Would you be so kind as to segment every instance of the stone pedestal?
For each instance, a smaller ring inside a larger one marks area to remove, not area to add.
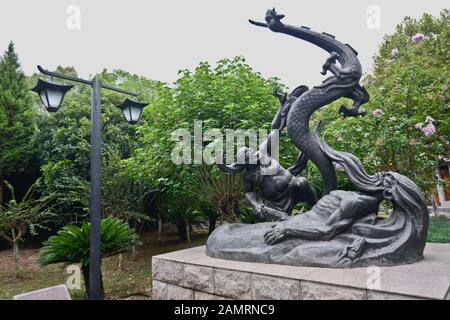
[[[425,250],[425,259],[415,264],[392,267],[377,267],[346,269],[317,268],[242,262],[210,258],[206,256],[204,246],[174,252],[156,256],[152,260],[153,290],[153,299],[184,299],[193,300],[242,299],[306,300],[315,299],[355,299],[359,300],[390,299],[450,299],[450,244],[434,244],[428,243]]]
[[[67,286],[63,284],[63,285],[54,286],[25,293],[13,296],[13,300],[72,300],[68,290]]]

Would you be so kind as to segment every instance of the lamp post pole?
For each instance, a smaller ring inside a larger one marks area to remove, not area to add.
[[[89,294],[88,298],[91,300],[98,300],[102,299],[101,260],[101,237],[100,233],[101,213],[101,136],[102,129],[101,120],[101,88],[118,92],[133,96],[138,96],[139,94],[128,91],[101,83],[98,79],[88,80],[47,71],[40,66],[38,66],[39,71],[49,76],[90,85],[92,87],[91,130],[91,147],[90,170],[91,187],[90,202],[90,248],[89,271]]]
[[[90,210],[90,237],[89,292],[89,299],[94,300],[98,300],[102,298],[101,263],[101,249],[100,232],[101,210],[101,122],[101,88],[99,80],[94,78],[92,85],[92,98],[91,121],[91,158],[90,165],[91,187]]]

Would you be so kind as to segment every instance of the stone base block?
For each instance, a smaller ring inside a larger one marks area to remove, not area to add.
[[[290,300],[351,299],[356,300],[415,299],[450,299],[450,244],[430,244],[426,246],[424,260],[415,264],[392,267],[376,267],[345,269],[334,269],[262,264],[216,259],[206,256],[204,246],[174,252],[156,256],[152,260],[153,299],[206,300],[235,299],[244,300],[252,299],[259,300]]]

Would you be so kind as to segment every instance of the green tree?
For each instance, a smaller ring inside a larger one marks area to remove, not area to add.
[[[234,220],[237,201],[242,195],[241,186],[231,181],[228,187],[216,187],[224,182],[224,178],[213,165],[202,164],[193,166],[189,164],[179,165],[172,162],[171,154],[177,142],[171,138],[174,131],[181,128],[187,129],[191,135],[189,143],[193,142],[194,132],[194,120],[202,121],[203,133],[210,129],[217,128],[224,135],[226,129],[256,129],[269,129],[272,119],[279,107],[279,102],[271,95],[273,86],[283,87],[275,78],[265,79],[248,65],[242,57],[220,60],[215,67],[206,62],[200,63],[194,71],[186,70],[180,71],[180,76],[173,86],[160,86],[156,100],[144,112],[143,117],[146,125],[140,127],[138,134],[141,147],[135,150],[133,157],[125,161],[129,171],[132,175],[146,178],[162,195],[162,204],[172,209],[166,211],[177,226],[188,221],[189,212],[195,212],[199,210],[208,211],[205,216],[212,217],[218,214],[224,220]],[[292,163],[295,158],[295,149],[290,146],[284,150],[288,156],[284,158]],[[191,188],[200,182],[206,183],[200,188]],[[219,210],[217,206],[221,200],[227,203],[221,203]],[[201,198],[198,194],[199,190],[204,193]],[[212,143],[204,141],[202,146]],[[217,213],[210,212],[213,208]]]
[[[43,188],[45,194],[54,194],[58,204],[55,208],[58,219],[55,223],[60,226],[85,220],[89,209],[90,153],[90,120],[91,92],[89,87],[84,85],[76,85],[67,95],[59,111],[55,113],[43,113],[39,120],[40,133],[38,139],[39,152],[42,156]],[[140,125],[128,125],[121,111],[116,106],[124,99],[124,95],[109,91],[102,90],[102,123],[103,127],[102,136],[102,152],[103,174],[104,178],[108,164],[115,162],[116,158],[123,159],[129,157],[138,144],[136,137],[136,130]],[[139,98],[145,101],[152,101],[157,82],[119,70],[109,72],[105,70],[96,76],[102,82],[142,93]],[[58,67],[57,72],[76,76],[76,71],[72,68],[64,68]]]
[[[111,157],[109,163],[104,165],[104,174],[102,182],[102,203],[105,215],[121,219],[137,229],[146,221],[150,219],[148,212],[148,204],[151,203],[155,195],[155,191],[149,184],[144,181],[136,179],[130,176],[122,164],[118,155],[116,159]]]
[[[14,49],[14,44],[11,42],[0,61],[0,206],[4,201],[4,188],[3,179],[9,179],[15,175],[29,172],[36,162],[32,160],[36,157],[34,140],[36,129],[35,121],[36,111],[32,106],[27,81],[20,67],[18,56]]]
[[[449,11],[443,10],[439,18],[425,14],[418,20],[407,17],[396,29],[394,34],[386,36],[374,60],[374,72],[366,77],[365,82],[371,97],[370,101],[363,107],[369,112],[364,118],[342,118],[337,114],[338,106],[342,101],[336,103],[318,113],[314,118],[324,120],[325,136],[334,147],[353,153],[359,157],[370,172],[394,170],[410,177],[426,192],[434,193],[436,184],[435,169],[442,157],[447,154],[449,148],[448,144],[450,133],[449,83],[450,75],[450,52],[447,47],[450,37],[450,26]]]

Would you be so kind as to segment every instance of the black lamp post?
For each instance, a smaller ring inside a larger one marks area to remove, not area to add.
[[[100,232],[101,210],[101,88],[123,93],[132,96],[138,96],[138,94],[114,87],[101,83],[98,79],[88,80],[47,71],[38,65],[38,69],[41,73],[53,77],[90,85],[92,89],[91,130],[91,162],[90,160],[91,182],[90,211],[90,258],[89,281],[89,300],[97,300],[101,299],[101,250]],[[48,82],[39,79],[37,85],[31,90],[38,93],[44,106],[48,111],[53,112],[58,110],[63,100],[65,95],[73,86],[62,85]],[[127,98],[123,103],[117,106],[123,110],[126,118],[129,123],[134,124],[139,120],[142,110],[147,104],[139,103]]]

